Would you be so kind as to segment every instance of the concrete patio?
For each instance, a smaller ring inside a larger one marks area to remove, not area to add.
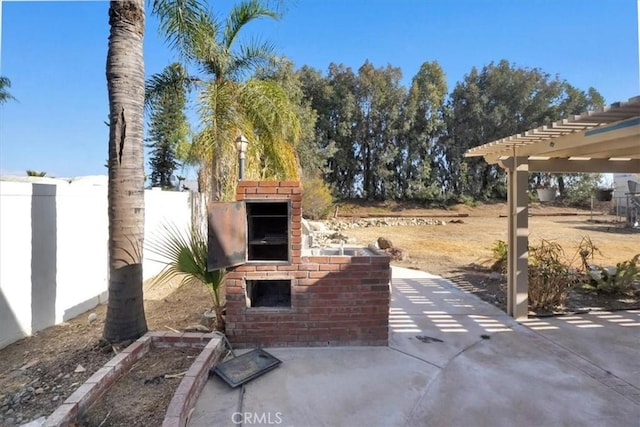
[[[593,426],[638,427],[640,418],[640,310],[634,310],[526,320],[521,323],[473,295],[463,292],[444,279],[422,272],[394,267],[392,300],[390,314],[390,341],[388,347],[327,347],[266,349],[282,361],[281,366],[246,384],[245,388],[232,389],[215,376],[207,382],[191,416],[188,426],[235,425],[339,426]]]

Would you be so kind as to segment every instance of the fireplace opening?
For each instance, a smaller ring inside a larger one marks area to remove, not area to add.
[[[246,289],[247,307],[275,307],[280,308],[284,307],[291,308],[291,280],[247,280],[246,285]]]
[[[287,201],[277,202],[252,202],[246,201],[247,212],[248,234],[248,252],[247,257],[248,261],[289,261],[289,204]]]

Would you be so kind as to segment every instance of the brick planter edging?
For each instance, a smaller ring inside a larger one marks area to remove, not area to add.
[[[214,333],[184,333],[162,332],[148,332],[115,356],[91,376],[77,389],[45,420],[43,427],[66,427],[80,417],[125,373],[150,350],[152,344],[157,347],[185,347],[204,348],[185,375],[169,405],[163,426],[186,426],[189,413],[193,407],[207,379],[209,369],[223,352],[223,342],[220,336]]]

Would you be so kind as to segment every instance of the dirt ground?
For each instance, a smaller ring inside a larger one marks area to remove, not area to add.
[[[497,278],[488,271],[493,241],[506,240],[507,210],[505,203],[475,207],[457,206],[446,210],[399,207],[390,205],[341,208],[340,215],[380,214],[389,213],[406,216],[434,216],[446,221],[447,225],[365,228],[348,230],[344,233],[363,244],[371,243],[381,236],[389,238],[395,246],[408,250],[409,259],[398,264],[447,277],[457,285],[504,309],[506,302],[504,295],[506,286],[504,277]],[[17,425],[52,413],[70,394],[119,350],[100,342],[106,311],[106,306],[100,306],[67,322],[47,329],[0,350],[0,426]],[[533,245],[541,239],[553,239],[561,244],[570,259],[583,236],[589,236],[602,255],[596,256],[595,263],[604,266],[627,260],[640,251],[640,232],[627,229],[613,221],[617,219],[597,211],[592,218],[590,212],[560,207],[532,205],[530,211],[530,241]],[[210,301],[206,289],[195,287],[177,289],[172,285],[145,289],[145,309],[149,330],[181,331],[189,325],[200,323]],[[171,392],[144,394],[139,389],[155,385],[134,380],[141,376],[134,370],[156,365],[153,377],[184,370],[185,355],[177,353],[170,357],[165,354],[163,358],[169,365],[159,363],[158,353],[154,353],[131,372],[123,391],[124,399],[130,401],[133,395],[137,406],[153,403],[157,408],[166,407],[171,397]],[[616,298],[575,291],[568,297],[567,310],[635,308],[640,307],[639,293]],[[85,425],[120,425],[115,413],[102,412],[94,418],[85,420]],[[177,387],[179,380],[162,382],[172,387]],[[90,322],[87,316],[94,312],[98,318]]]
[[[400,266],[419,269],[448,278],[459,287],[475,294],[506,311],[506,277],[491,274],[492,254],[491,248],[496,240],[507,241],[507,206],[503,203],[472,207],[458,205],[448,210],[406,209],[396,213],[406,216],[431,214],[445,221],[447,225],[413,226],[400,226],[377,228],[357,228],[347,230],[343,233],[363,246],[372,243],[382,236],[391,240],[394,246],[408,251],[409,259],[395,263]],[[580,260],[576,250],[583,238],[589,237],[599,251],[591,263],[603,267],[614,266],[619,262],[629,260],[636,254],[640,253],[640,229],[629,229],[614,215],[608,215],[606,203],[593,211],[557,206],[547,206],[531,203],[529,213],[529,245],[538,245],[542,239],[558,242],[564,250],[566,262],[576,266]],[[624,309],[640,307],[640,292],[619,296],[609,296],[586,291],[576,288],[570,292],[566,307],[557,311],[581,311],[599,309]],[[351,207],[349,214],[357,215],[366,211]],[[540,312],[535,314],[550,314]]]
[[[31,337],[19,341],[0,350],[0,426],[18,425],[50,414],[76,389],[120,350],[104,344],[101,339],[107,307],[102,305],[69,321],[42,331]],[[203,312],[210,307],[210,296],[204,288],[178,288],[170,284],[163,286],[145,287],[145,311],[149,330],[164,331],[181,331],[187,326],[201,322]],[[131,389],[124,395],[129,397],[139,395],[140,384],[133,384]],[[158,352],[144,357],[145,363],[158,363]],[[165,395],[164,401],[155,402],[156,406],[167,405],[172,394],[167,399]],[[179,380],[164,381],[172,387],[177,387]],[[98,316],[91,323],[88,319],[90,312]],[[174,374],[176,370],[167,368],[165,373]],[[178,356],[171,359],[177,364],[182,357]],[[115,425],[109,421],[110,416],[103,426]],[[140,395],[137,402],[142,404]],[[158,388],[151,383],[150,388]],[[94,425],[89,422],[82,425]]]
[[[93,426],[106,425],[122,427],[140,426],[141,427],[162,425],[168,405],[185,373],[193,362],[201,350],[193,348],[152,348],[150,352],[146,355],[97,402],[79,422],[79,426]]]

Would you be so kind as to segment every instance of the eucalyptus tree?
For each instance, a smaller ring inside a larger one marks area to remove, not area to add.
[[[464,159],[463,154],[469,148],[548,124],[573,114],[602,105],[604,101],[601,95],[593,88],[584,93],[557,77],[553,77],[539,69],[520,68],[503,60],[497,64],[491,63],[479,71],[475,68],[453,89],[447,111],[447,133],[442,142],[446,168],[446,183],[455,195],[467,195],[479,198],[504,198],[506,193],[504,173],[497,165],[489,165],[481,158]],[[534,181],[541,175],[531,174],[530,179]]]
[[[109,11],[110,30],[106,66],[106,73],[109,101],[109,138],[108,159],[109,175],[108,198],[109,238],[109,301],[103,335],[108,342],[119,342],[139,337],[147,331],[143,300],[142,254],[144,231],[144,181],[143,116],[145,91],[144,76],[143,45],[145,10],[143,0],[111,0]]]
[[[358,79],[352,69],[341,64],[331,63],[328,68],[327,76],[323,78],[318,71],[304,66],[299,72],[305,95],[310,100],[312,108],[317,111],[316,138],[321,141],[320,145],[325,148],[330,147],[334,154],[328,158],[325,178],[339,197],[348,198],[356,197],[359,193],[358,188],[358,180],[361,175],[362,165],[360,160],[357,156],[355,144],[359,112],[356,95]]]
[[[15,100],[15,98],[10,94],[8,90],[11,86],[11,82],[8,77],[0,76],[0,105],[4,104],[10,100]]]
[[[479,199],[494,198],[504,198],[506,194],[504,171],[496,165],[489,165],[482,159],[472,158],[467,160],[463,156],[465,151],[470,148],[490,141],[526,131],[531,128],[547,124],[551,121],[550,110],[561,94],[562,82],[539,69],[518,68],[504,59],[497,64],[491,63],[479,71],[474,67],[454,89],[450,96],[447,118],[447,135],[442,140],[446,171],[445,183],[455,196],[466,195]]]
[[[439,197],[441,188],[440,171],[443,166],[443,154],[437,143],[444,130],[443,108],[447,94],[446,78],[443,69],[436,61],[423,63],[417,74],[413,77],[402,112],[403,129],[399,137],[399,150],[394,160],[398,190],[398,197],[409,199],[433,199]]]
[[[399,149],[398,144],[398,138],[401,127],[399,114],[405,98],[405,89],[399,84],[403,74],[400,69],[389,65],[376,69],[370,62],[366,61],[358,70],[358,81],[356,93],[360,119],[357,126],[356,152],[362,166],[362,177],[363,197],[370,199],[383,199],[394,196],[395,172],[393,168],[393,160],[396,156]]]
[[[255,39],[245,43],[240,40],[241,34],[248,24],[261,18],[276,19],[280,17],[278,11],[266,7],[260,0],[246,0],[233,7],[224,22],[216,18],[199,3],[195,1],[166,0],[153,8],[159,17],[161,30],[186,63],[195,65],[203,76],[191,80],[197,81],[198,111],[200,118],[200,128],[193,142],[192,151],[200,162],[199,185],[206,183],[210,200],[219,200],[232,197],[237,179],[237,155],[234,142],[241,133],[250,141],[246,164],[248,178],[274,179],[297,178],[298,172],[294,144],[299,136],[300,128],[294,105],[285,90],[275,81],[250,78],[251,73],[259,66],[266,64],[273,55],[272,45]]]

